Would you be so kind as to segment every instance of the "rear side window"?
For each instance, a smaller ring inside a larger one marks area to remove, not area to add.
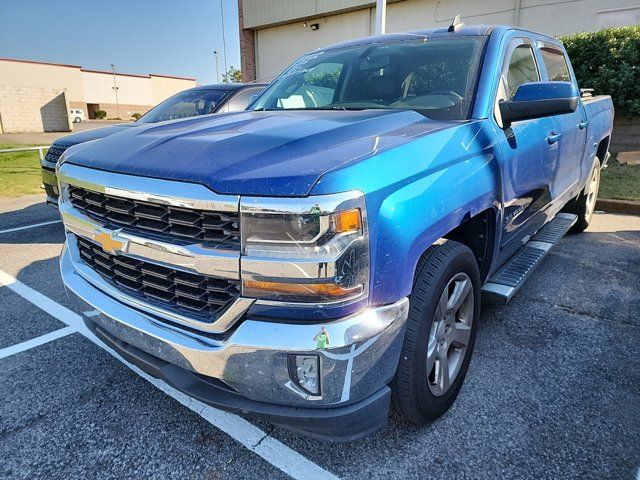
[[[570,76],[568,66],[564,54],[558,50],[544,47],[540,49],[547,74],[550,81],[570,81]]]
[[[533,50],[530,45],[523,44],[515,48],[510,59],[507,76],[507,82],[509,99],[512,100],[520,85],[527,83],[536,82],[540,81],[540,77],[535,60]]]

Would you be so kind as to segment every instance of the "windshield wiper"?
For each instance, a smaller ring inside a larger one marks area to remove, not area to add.
[[[289,108],[267,108],[265,107],[254,110],[255,111],[320,111],[333,110],[354,111],[365,110],[371,107],[355,107],[332,105],[334,106],[316,107],[311,107]]]

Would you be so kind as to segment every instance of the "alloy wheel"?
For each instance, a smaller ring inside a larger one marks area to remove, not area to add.
[[[471,335],[474,312],[474,293],[471,279],[466,273],[460,272],[451,279],[441,293],[431,327],[427,352],[427,380],[431,393],[435,396],[442,396],[447,392],[459,373],[467,351]]]
[[[591,217],[595,208],[599,187],[600,173],[600,169],[596,167],[594,169],[588,184],[586,194],[587,194],[586,203],[586,215],[587,219]]]

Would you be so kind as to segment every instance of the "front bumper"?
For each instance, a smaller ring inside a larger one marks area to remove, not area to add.
[[[46,200],[47,204],[51,205],[57,208],[58,206],[58,200],[59,194],[57,178],[55,172],[55,163],[52,167],[46,168],[44,164],[41,169],[42,179],[47,199]]]
[[[100,313],[89,318],[88,325],[115,350],[148,372],[167,381],[171,385],[214,406],[261,418],[319,438],[341,441],[362,437],[384,426],[389,408],[390,389],[387,385],[395,373],[401,349],[408,306],[407,298],[391,305],[366,309],[347,317],[322,323],[288,323],[246,318],[232,331],[222,335],[209,335],[184,329],[117,301],[88,282],[75,270],[69,250],[65,245],[61,259],[62,278],[73,299],[88,302]],[[315,354],[321,358],[321,395],[312,397],[304,392],[291,381],[287,365],[289,354]],[[314,338],[321,328],[325,326],[330,338],[329,348],[318,350]]]

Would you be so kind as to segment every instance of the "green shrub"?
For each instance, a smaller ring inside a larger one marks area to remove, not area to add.
[[[107,116],[107,112],[99,109],[94,111],[94,117],[97,119],[105,119]]]
[[[137,121],[142,115],[142,114],[135,112],[137,113],[134,113],[130,116],[133,118]]]
[[[617,115],[632,116],[640,116],[640,26],[604,29],[596,32],[584,33],[560,37],[569,55],[577,78],[578,84],[581,88],[593,88],[596,94],[611,94]]]

